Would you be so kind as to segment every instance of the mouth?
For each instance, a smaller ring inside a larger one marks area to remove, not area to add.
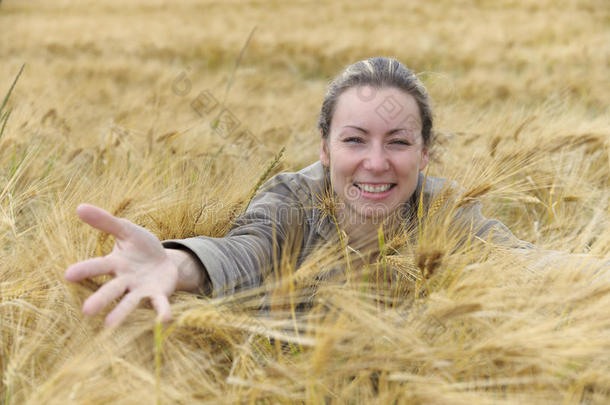
[[[367,193],[379,194],[384,193],[395,187],[397,183],[383,183],[379,184],[367,183],[363,183],[353,182],[354,186],[360,190]]]

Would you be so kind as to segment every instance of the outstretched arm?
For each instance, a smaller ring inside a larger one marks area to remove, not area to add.
[[[195,291],[203,285],[205,270],[198,260],[185,251],[164,248],[159,240],[147,230],[124,219],[118,218],[99,208],[88,204],[81,204],[77,209],[78,216],[85,222],[95,228],[113,235],[117,240],[111,253],[105,256],[89,259],[75,264],[66,269],[65,278],[74,282],[101,275],[111,274],[115,277],[101,287],[83,303],[83,313],[90,315],[96,314],[117,298],[122,297],[116,307],[106,316],[106,326],[114,326],[120,324],[142,299],[148,298],[163,321],[171,320],[171,311],[168,298],[176,290]]]

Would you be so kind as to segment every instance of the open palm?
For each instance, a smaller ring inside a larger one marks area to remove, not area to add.
[[[77,209],[78,216],[85,222],[95,228],[113,235],[117,240],[111,253],[105,256],[89,259],[72,265],[66,270],[65,278],[70,281],[77,281],[101,275],[111,274],[115,277],[101,287],[83,303],[83,313],[91,315],[96,314],[117,298],[123,297],[117,305],[106,317],[106,325],[115,326],[121,323],[143,298],[148,298],[163,321],[171,320],[171,311],[168,298],[176,289],[178,278],[178,268],[168,256],[159,239],[147,230],[124,219],[118,218],[100,208],[86,204],[80,204]]]

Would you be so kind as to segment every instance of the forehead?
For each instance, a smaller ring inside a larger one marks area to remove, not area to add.
[[[411,126],[416,125],[420,126],[419,106],[413,96],[400,89],[392,87],[384,87],[378,88],[370,86],[357,86],[349,89],[339,96],[332,119],[331,126],[356,125],[366,127],[395,127],[407,125]]]

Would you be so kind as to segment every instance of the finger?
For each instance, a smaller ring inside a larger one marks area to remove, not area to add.
[[[107,316],[105,320],[105,323],[107,327],[117,326],[122,323],[127,316],[136,308],[140,301],[142,297],[141,295],[133,292],[126,295],[119,303]]]
[[[156,295],[151,297],[151,302],[157,313],[162,322],[168,322],[172,320],[171,308],[167,297],[163,295]]]
[[[107,256],[84,260],[69,266],[65,273],[66,280],[74,282],[101,275],[109,274],[112,272],[113,268],[111,261]]]
[[[124,239],[128,233],[128,227],[126,226],[129,222],[116,217],[101,208],[87,204],[80,204],[77,208],[77,214],[86,223],[96,228],[112,235],[119,239]]]
[[[122,278],[115,278],[110,281],[101,287],[83,303],[83,312],[88,315],[94,315],[96,314],[114,300],[124,294],[127,288],[127,282]]]

